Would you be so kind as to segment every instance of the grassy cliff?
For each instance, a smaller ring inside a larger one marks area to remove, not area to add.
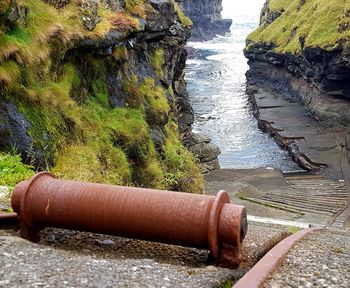
[[[254,44],[261,43],[272,45],[276,52],[289,53],[298,53],[305,47],[318,47],[327,50],[332,50],[343,45],[349,45],[350,35],[350,2],[346,0],[269,0],[264,9],[263,14],[269,15],[277,15],[275,19],[271,19],[273,23],[263,21],[258,29],[249,35],[247,39],[247,50]]]
[[[8,108],[14,106],[20,120],[4,113],[0,117],[0,134],[4,137],[0,144],[0,175],[6,168],[5,164],[12,161],[18,163],[17,153],[21,155],[23,161],[40,170],[49,170],[61,177],[79,180],[197,192],[203,191],[203,180],[193,155],[185,149],[181,143],[177,125],[178,112],[175,103],[176,94],[175,86],[179,73],[174,70],[187,38],[176,35],[172,38],[165,35],[160,39],[144,41],[159,32],[156,27],[158,21],[166,22],[165,16],[170,17],[184,30],[191,24],[183,15],[174,1],[164,1],[170,15],[163,15],[146,0],[127,0],[121,7],[118,1],[59,0],[55,1],[27,0],[5,0],[0,3],[0,104]],[[31,174],[31,168],[24,167],[20,178],[15,169],[6,170],[9,186]],[[23,145],[22,141],[16,141],[13,122],[30,144]],[[171,64],[167,64],[169,59],[173,59]]]

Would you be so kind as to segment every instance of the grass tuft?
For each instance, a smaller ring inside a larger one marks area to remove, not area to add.
[[[21,162],[21,156],[14,154],[15,155],[0,152],[0,185],[8,186],[13,187],[19,183],[19,182],[27,179],[34,175],[34,171],[32,166],[26,165]]]
[[[163,65],[165,64],[164,51],[162,48],[158,48],[154,53],[152,56],[151,61],[151,63],[153,67],[155,70],[156,74],[159,79],[163,77]]]
[[[18,82],[20,75],[20,68],[18,64],[13,60],[8,60],[1,64],[0,65],[0,84],[1,82],[6,86],[16,86],[14,85]]]
[[[193,23],[192,23],[191,19],[186,16],[181,8],[177,2],[173,0],[173,3],[176,15],[177,15],[182,25],[186,27],[192,27]]]
[[[194,193],[202,193],[204,189],[204,181],[199,168],[196,162],[194,155],[184,148],[179,139],[178,128],[174,121],[170,121],[166,126],[167,137],[164,149],[164,166],[166,186],[169,189],[175,191],[184,191]]]
[[[137,16],[138,16],[144,19],[146,18],[146,9],[145,5],[144,0],[126,0],[125,2],[126,6],[126,10],[131,14]]]
[[[350,21],[349,17],[350,9],[350,1],[336,0],[331,1],[325,0],[309,0],[300,6],[300,0],[278,1],[269,1],[269,7],[273,10],[284,10],[281,16],[272,23],[266,26],[262,25],[256,30],[249,35],[247,39],[249,44],[247,50],[250,46],[260,42],[274,45],[274,51],[285,53],[298,53],[305,47],[319,47],[328,50],[332,50],[346,43],[350,40],[350,29],[345,29],[350,26]]]

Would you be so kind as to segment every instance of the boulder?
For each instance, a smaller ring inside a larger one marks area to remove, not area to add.
[[[186,15],[193,21],[192,38],[194,40],[198,40],[202,41],[209,40],[213,38],[217,35],[223,35],[230,31],[230,27],[232,23],[232,19],[222,19],[221,14],[222,8],[222,0],[182,0],[182,6]]]
[[[191,152],[199,159],[202,173],[204,174],[216,169],[220,169],[219,161],[218,160],[218,156],[221,152],[218,146],[211,142],[211,140],[209,136],[205,134],[201,133],[195,133],[191,132],[185,140],[186,145]]]

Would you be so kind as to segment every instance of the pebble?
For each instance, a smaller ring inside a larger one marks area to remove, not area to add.
[[[110,246],[114,245],[114,241],[109,239],[107,239],[100,242],[100,244],[104,246]]]
[[[9,192],[9,191],[8,187],[4,186],[0,186],[0,198],[6,198],[8,196]]]
[[[317,232],[308,235],[291,250],[283,261],[282,264],[264,285],[265,288],[278,287],[313,287],[346,288],[350,287],[350,249],[349,245],[350,241],[350,231],[342,230],[337,231],[333,230],[326,230]],[[336,252],[341,250],[342,253]]]
[[[5,186],[0,186],[0,211],[6,211],[10,208],[9,191],[7,187]]]
[[[15,237],[6,236],[4,231],[0,229],[0,287],[39,287],[43,283],[43,287],[114,287],[151,288],[170,287],[183,288],[195,287],[206,288],[219,287],[229,279],[239,279],[265,252],[287,235],[283,227],[260,223],[258,224],[250,224],[247,236],[243,244],[243,255],[245,259],[243,266],[235,270],[231,270],[213,266],[208,260],[208,255],[207,251],[122,238],[97,234],[56,229],[45,229],[41,234],[42,240],[39,244],[34,244],[27,241],[17,241]],[[252,248],[252,243],[257,241],[260,243]]]

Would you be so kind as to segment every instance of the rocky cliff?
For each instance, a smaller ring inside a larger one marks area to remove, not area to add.
[[[182,5],[186,15],[193,21],[192,40],[209,40],[213,38],[217,35],[222,35],[230,31],[230,27],[232,23],[232,19],[222,19],[221,14],[222,9],[223,9],[221,0],[183,0]]]
[[[245,55],[249,60],[250,70],[246,73],[249,85],[256,85],[276,91],[292,101],[297,100],[302,100],[310,111],[319,119],[350,125],[350,44],[350,2],[341,0],[328,1],[324,0],[286,0],[282,1],[270,0],[264,6],[261,15],[260,27],[248,36]]]
[[[11,162],[11,153],[19,154],[24,162],[32,165],[38,170],[49,169],[61,177],[90,181],[198,192],[203,190],[203,180],[194,156],[184,147],[180,140],[183,135],[190,133],[193,115],[189,104],[183,75],[186,57],[185,43],[190,34],[190,22],[174,0],[30,0],[5,0],[0,3],[0,161]],[[13,170],[18,170],[18,157],[14,156]]]

